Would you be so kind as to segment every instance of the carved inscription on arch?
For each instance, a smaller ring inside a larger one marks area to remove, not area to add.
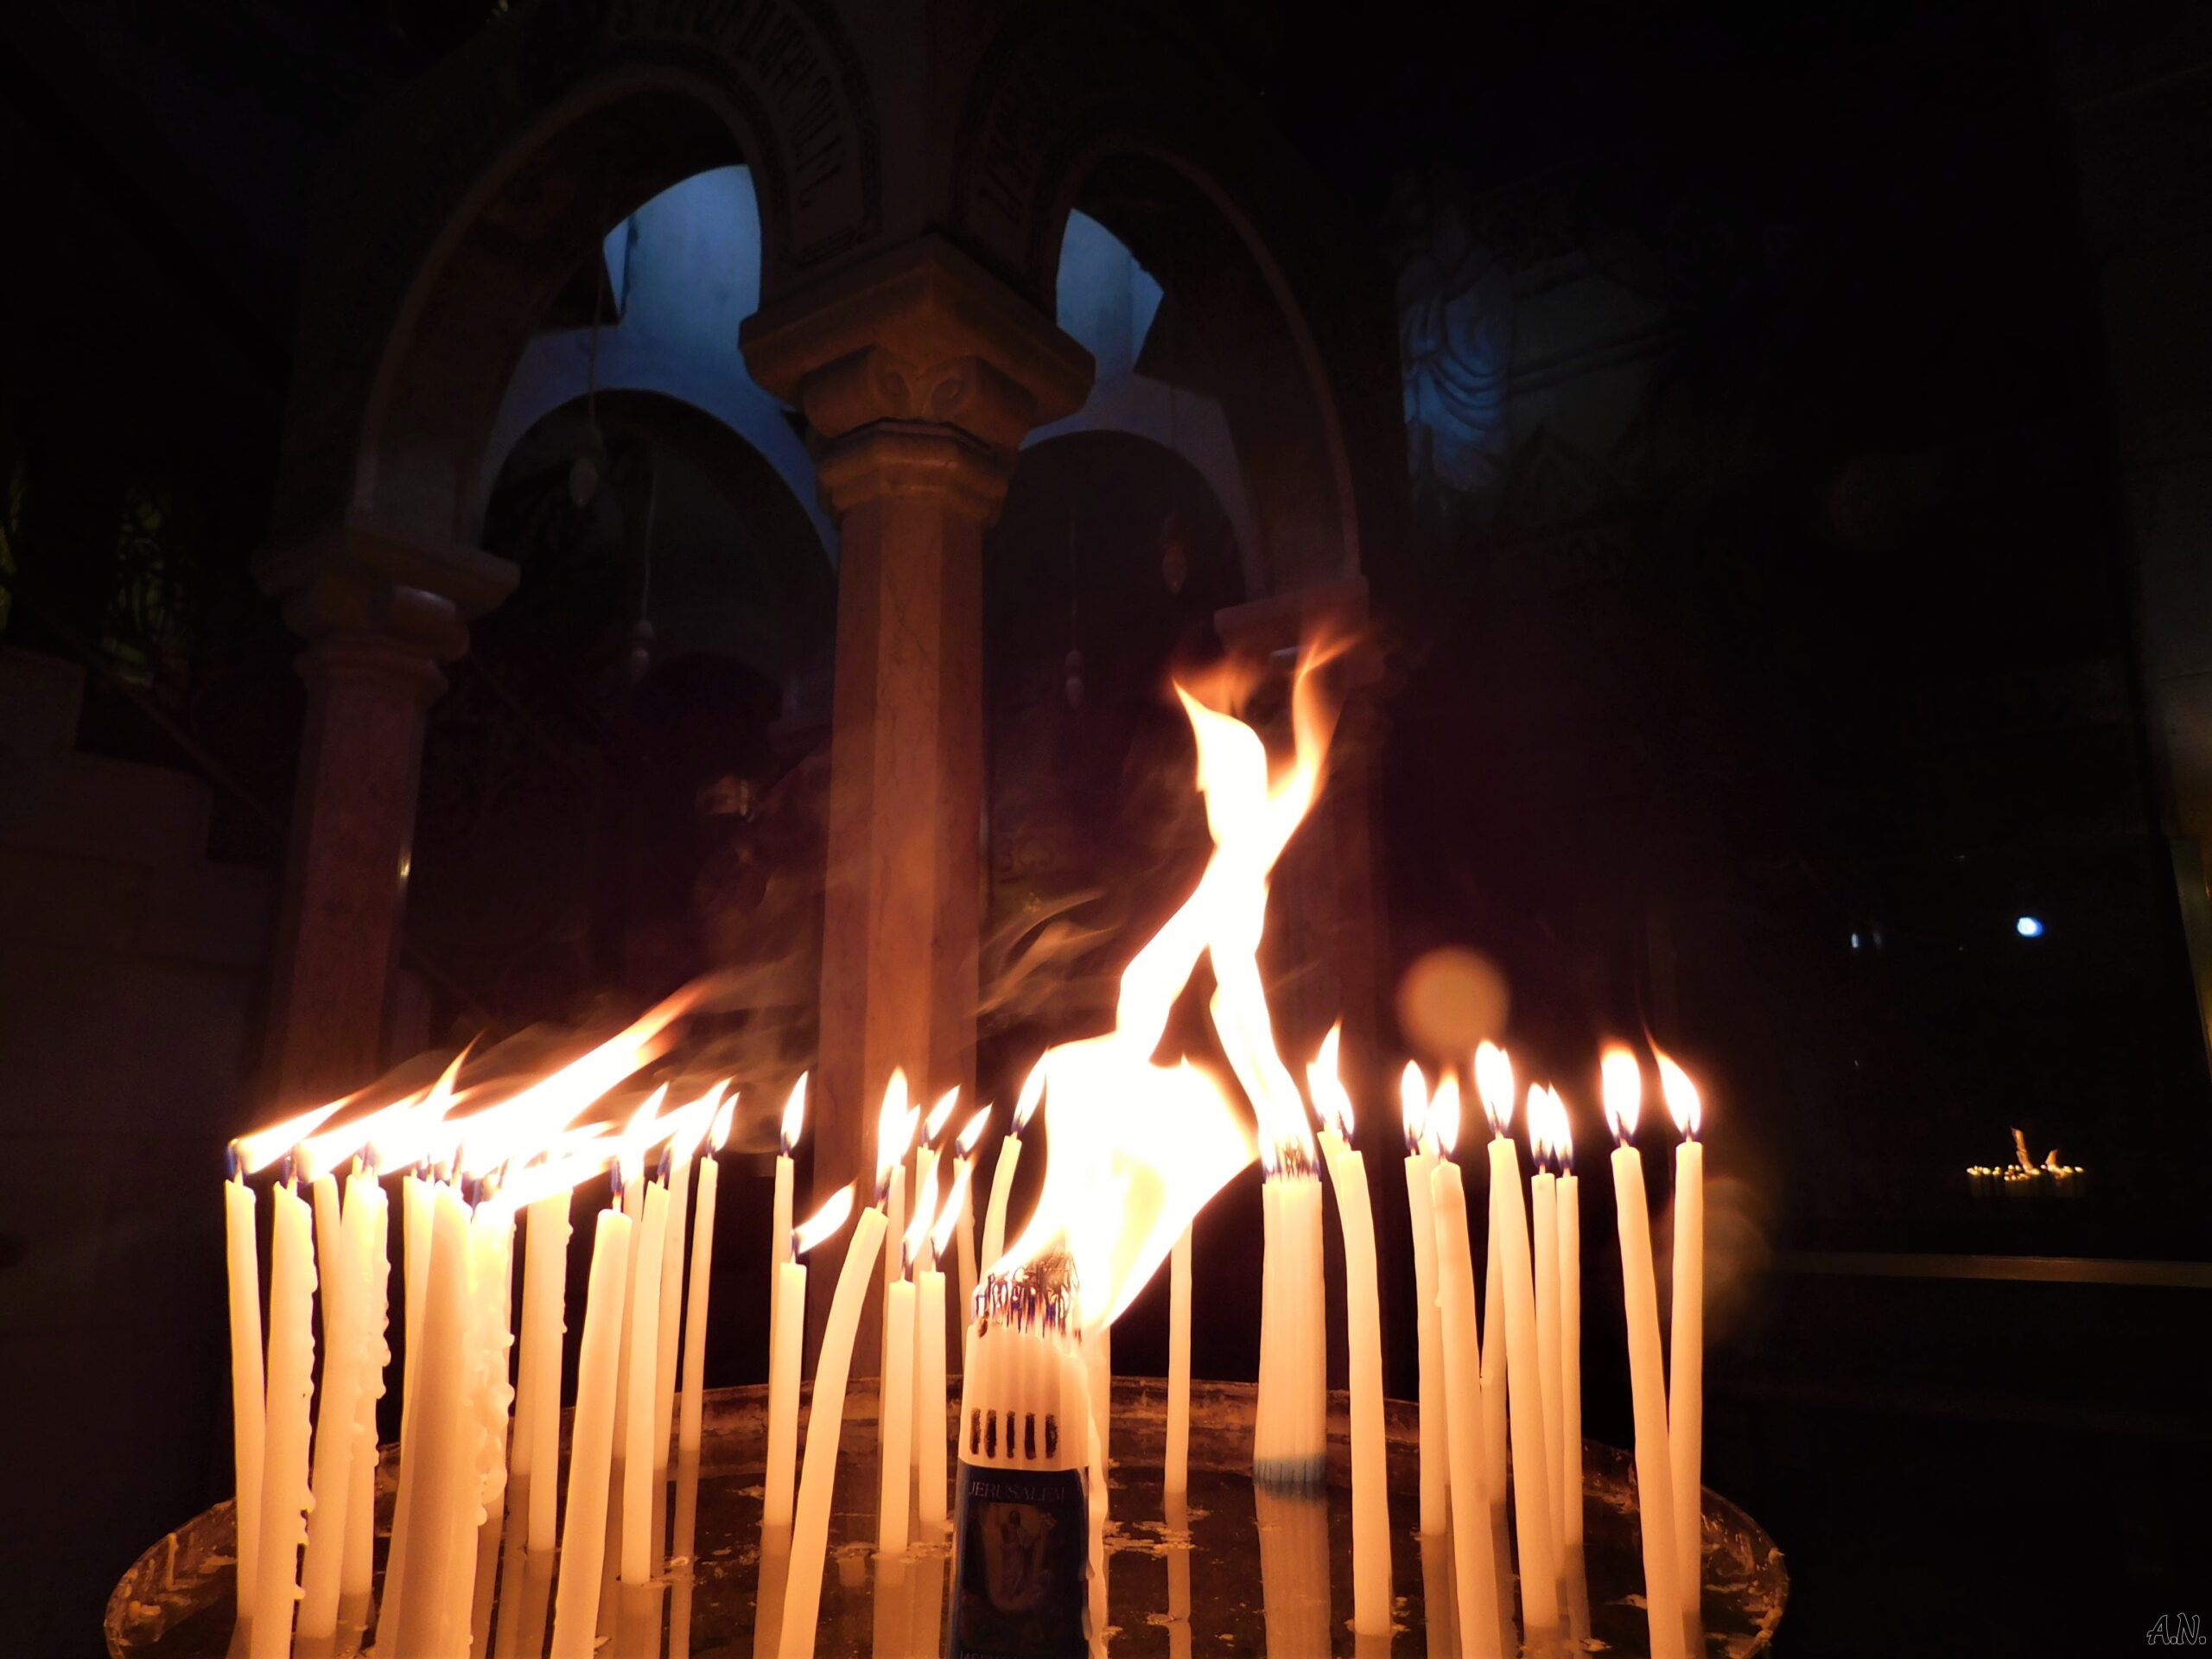
[[[880,222],[880,172],[878,134],[865,74],[828,7],[804,0],[619,0],[607,15],[607,35],[611,42],[684,46],[727,64],[741,77],[766,125],[774,156],[761,157],[764,194],[772,201],[780,194],[787,234],[780,249],[785,262],[795,270],[833,257],[874,236]]]

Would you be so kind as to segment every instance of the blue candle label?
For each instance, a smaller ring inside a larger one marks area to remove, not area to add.
[[[1088,1530],[1085,1476],[1080,1470],[1019,1471],[979,1467],[963,1461],[959,1466],[955,1531],[956,1554],[948,1649],[950,1659],[1080,1659],[1089,1651],[1084,1632]]]

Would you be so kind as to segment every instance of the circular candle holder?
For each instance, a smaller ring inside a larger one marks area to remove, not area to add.
[[[1395,1630],[1389,1637],[1355,1637],[1348,1628],[1352,1581],[1347,1401],[1340,1392],[1330,1399],[1330,1492],[1325,1499],[1257,1492],[1250,1478],[1255,1390],[1249,1383],[1193,1382],[1187,1503],[1173,1507],[1160,1489],[1166,1392],[1160,1379],[1115,1378],[1107,1567],[1111,1650],[1117,1659],[1238,1655],[1395,1656],[1457,1653],[1450,1539],[1418,1537],[1417,1409],[1399,1401],[1387,1403]],[[595,1659],[773,1657],[781,1592],[773,1540],[764,1563],[759,1496],[766,1452],[765,1388],[709,1390],[699,1465],[675,1473],[664,1495],[674,1511],[696,1505],[692,1556],[668,1560],[652,1585],[615,1592]],[[943,1651],[949,1543],[921,1542],[899,1558],[876,1555],[875,1393],[864,1380],[849,1392],[815,1652],[841,1659],[920,1659]],[[113,1659],[223,1659],[233,1625],[234,1517],[226,1501],[157,1541],[125,1573],[109,1601],[104,1632]],[[1632,1459],[1618,1449],[1586,1442],[1582,1573],[1567,1594],[1575,1628],[1560,1653],[1648,1654]],[[1789,1581],[1782,1553],[1750,1517],[1708,1489],[1703,1499],[1704,1659],[1746,1659],[1768,1649],[1783,1612]],[[490,1659],[543,1652],[551,1572],[508,1551]],[[377,1551],[380,1574],[395,1488],[396,1450],[387,1446],[379,1467]]]

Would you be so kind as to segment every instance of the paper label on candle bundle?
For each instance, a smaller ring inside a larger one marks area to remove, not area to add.
[[[962,1462],[957,1486],[956,1580],[950,1613],[950,1659],[1079,1659],[1090,1650],[1084,1633],[1088,1524],[1085,1477],[1079,1470],[1010,1472]]]

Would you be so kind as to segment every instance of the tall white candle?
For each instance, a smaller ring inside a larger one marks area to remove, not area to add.
[[[1192,1260],[1192,1229],[1187,1224],[1172,1249],[1170,1272],[1169,1378],[1164,1465],[1164,1491],[1172,1497],[1185,1497],[1188,1491],[1188,1458],[1191,1405]]]
[[[319,1275],[324,1308],[324,1362],[312,1465],[314,1508],[310,1510],[297,1629],[301,1640],[327,1641],[335,1635],[350,1506],[347,1496],[357,1463],[354,1441],[359,1427],[358,1399],[361,1381],[363,1299],[367,1290],[369,1231],[366,1215],[350,1191],[342,1211],[335,1177],[322,1171],[313,1182],[318,1233],[328,1235],[328,1249],[319,1249]],[[349,1188],[362,1185],[358,1173],[349,1179]]]
[[[909,1496],[912,1477],[911,1453],[915,1301],[914,1285],[902,1274],[892,1282],[887,1310],[880,1405],[878,1549],[891,1555],[903,1553],[907,1544]]]
[[[305,1541],[307,1510],[310,1501],[308,1460],[314,1343],[310,1311],[316,1282],[309,1208],[288,1181],[272,1189],[272,1262],[267,1326],[265,1427],[258,1530],[256,1599],[251,1621],[251,1659],[283,1659],[290,1650],[297,1587],[298,1552]]]
[[[625,1585],[643,1585],[652,1577],[657,1551],[652,1527],[652,1495],[657,1478],[652,1438],[654,1428],[653,1394],[658,1357],[660,1273],[671,1206],[669,1190],[659,1182],[649,1183],[644,1198],[640,1236],[630,1297],[634,1305],[629,1362],[630,1408],[624,1455],[624,1487],[620,1580]]]
[[[687,1217],[693,1160],[688,1145],[673,1161],[669,1183],[669,1205],[660,1268],[660,1292],[657,1330],[658,1353],[655,1374],[655,1408],[651,1454],[657,1478],[664,1481],[670,1456],[677,1385],[683,1300]]]
[[[1435,1229],[1443,1393],[1448,1421],[1446,1434],[1451,1482],[1452,1541],[1461,1659],[1497,1659],[1502,1586],[1497,1581],[1489,1518],[1492,1503],[1479,1421],[1479,1364],[1472,1260],[1465,1192],[1460,1171],[1450,1156],[1456,1133],[1456,1109],[1448,1122],[1436,1129],[1442,1154],[1431,1176],[1431,1208]]]
[[[1563,1497],[1557,1477],[1562,1463],[1561,1344],[1556,1176],[1544,1162],[1548,1154],[1548,1130],[1537,1096],[1532,1093],[1529,1103],[1531,1145],[1540,1161],[1530,1181],[1529,1198],[1535,1278],[1535,1338],[1545,1441],[1541,1450],[1547,1474],[1550,1534],[1555,1547],[1563,1531]]]
[[[763,1534],[786,1533],[792,1524],[798,1413],[808,1271],[804,1255],[816,1244],[839,1231],[852,1211],[853,1188],[842,1187],[789,1241],[788,1258],[777,1268],[779,1290],[776,1302],[777,1323],[771,1341],[768,1391],[768,1419],[763,1510]]]
[[[770,1327],[772,1335],[780,1324],[780,1300],[784,1278],[780,1269],[792,1259],[792,1212],[796,1151],[803,1133],[810,1073],[802,1073],[789,1093],[779,1126],[779,1151],[775,1163],[772,1198]]]
[[[1404,1164],[1415,1274],[1421,1488],[1420,1529],[1424,1536],[1441,1535],[1449,1518],[1449,1428],[1445,1401],[1436,1246],[1431,1183],[1437,1156],[1422,1141],[1428,1118],[1428,1090],[1418,1066],[1409,1061],[1402,1077],[1402,1107],[1408,1151]],[[1452,1090],[1451,1112],[1457,1118],[1456,1082],[1446,1076],[1439,1089]]]
[[[1672,1301],[1671,1380],[1669,1408],[1671,1473],[1683,1613],[1693,1630],[1699,1626],[1701,1612],[1702,1378],[1704,1331],[1705,1188],[1700,1100],[1696,1086],[1670,1056],[1656,1055],[1664,1098],[1683,1138],[1676,1150]]]
[[[512,1473],[529,1479],[526,1546],[534,1554],[551,1551],[556,1541],[560,1407],[567,1257],[573,1189],[566,1188],[533,1201],[527,1211],[519,1379]]]
[[[623,1312],[627,1293],[632,1221],[611,1207],[598,1213],[580,1358],[558,1583],[556,1593],[550,1659],[589,1659],[594,1649],[604,1560]]]
[[[1494,1232],[1502,1248],[1515,1523],[1519,1549],[1521,1592],[1525,1640],[1539,1645],[1559,1624],[1557,1559],[1552,1542],[1548,1453],[1535,1323],[1535,1303],[1526,1209],[1521,1187],[1517,1146],[1502,1129],[1490,1145]]]
[[[933,1268],[921,1271],[915,1284],[918,1342],[918,1381],[912,1429],[918,1485],[918,1508],[923,1540],[935,1544],[947,1526],[949,1493],[945,1319],[946,1316],[945,1274]]]
[[[1352,1473],[1354,1583],[1353,1631],[1359,1636],[1387,1635],[1391,1628],[1391,1569],[1378,1283],[1371,1202],[1364,1158],[1350,1142],[1354,1114],[1338,1069],[1339,1028],[1332,1027],[1307,1075],[1310,1097],[1325,1120],[1333,1119],[1335,1128],[1323,1135],[1323,1147],[1344,1241]]]
[[[1634,1056],[1614,1047],[1603,1057],[1602,1085],[1605,1109],[1619,1144],[1611,1157],[1624,1281],[1624,1314],[1629,1350],[1646,1600],[1652,1659],[1684,1659],[1685,1642],[1679,1560],[1674,1541],[1675,1524],[1667,1403],[1646,1195],[1640,1157],[1631,1141],[1640,1108],[1642,1077]]]
[[[678,1426],[679,1451],[695,1458],[702,1445],[703,1421],[703,1369],[709,1321],[718,1188],[718,1156],[728,1139],[734,1103],[725,1103],[716,1113],[709,1136],[710,1152],[700,1160],[697,1195],[694,1209],[690,1280],[689,1284],[683,1368],[683,1406]],[[803,1330],[804,1300],[798,1315]]]
[[[474,1446],[466,1393],[470,1308],[470,1220],[467,1208],[451,1186],[440,1185],[434,1203],[416,1380],[418,1395],[412,1414],[414,1444],[405,1454],[419,1460],[412,1524],[399,1571],[401,1584],[394,1654],[458,1653],[467,1646],[467,1626],[453,1627],[455,1575],[474,1579],[474,1536],[461,1534],[459,1524],[475,1489]]]
[[[365,1250],[369,1274],[365,1294],[360,1380],[356,1400],[355,1467],[348,1494],[349,1512],[341,1587],[341,1617],[353,1626],[365,1623],[372,1586],[375,1502],[379,1456],[376,1406],[385,1392],[385,1370],[388,1364],[389,1208],[387,1197],[371,1168],[358,1186],[349,1181],[346,1201],[346,1224],[353,1225],[357,1198],[368,1242]]]
[[[236,1605],[239,1624],[249,1624],[256,1604],[260,1506],[266,1402],[262,1340],[261,1298],[256,1230],[257,1196],[243,1179],[235,1143],[230,1152],[232,1173],[225,1184],[226,1262],[233,1425],[234,1515],[237,1538]]]
[[[956,1182],[959,1198],[955,1231],[957,1273],[956,1309],[964,1374],[968,1334],[973,1322],[973,1309],[978,1272],[972,1179],[978,1145],[990,1119],[988,1108],[976,1111],[957,1137]]]
[[[831,1492],[854,1338],[888,1223],[880,1210],[871,1209],[862,1213],[846,1256],[827,1320],[817,1373],[793,1532],[779,1652],[781,1659],[810,1659],[814,1651]]]
[[[1562,1556],[1580,1548],[1584,1540],[1584,1475],[1581,1397],[1581,1273],[1580,1240],[1579,1182],[1570,1163],[1559,1179],[1557,1195],[1560,1293],[1562,1421],[1561,1429]],[[1564,1135],[1567,1128],[1560,1116],[1554,1114],[1554,1133]],[[1570,1139],[1561,1142],[1562,1156],[1572,1157]]]

